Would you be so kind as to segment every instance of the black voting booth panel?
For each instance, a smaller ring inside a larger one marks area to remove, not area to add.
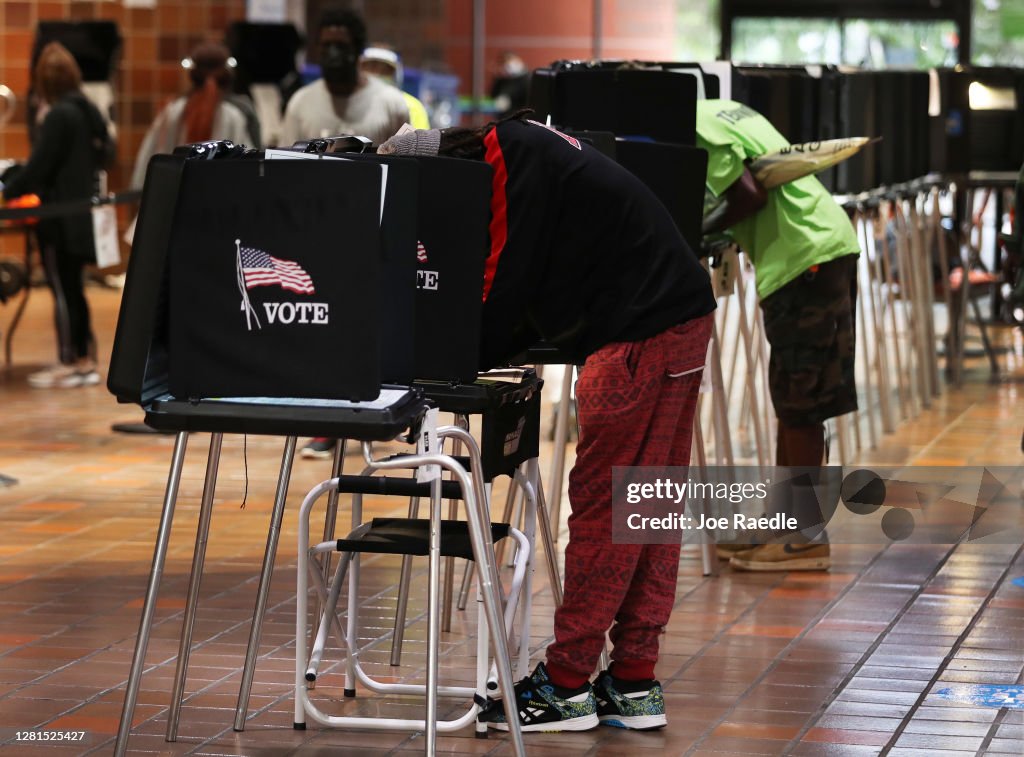
[[[765,116],[790,143],[800,143],[824,139],[821,106],[821,77],[813,77],[805,67],[734,66],[732,73],[732,99],[747,105]]]
[[[485,162],[441,157],[419,158],[420,186],[417,221],[415,328],[415,371],[417,379],[472,383],[478,374],[484,264],[489,250],[489,227],[492,169]]]
[[[866,158],[874,157],[876,182],[882,185],[891,185],[906,182],[926,175],[929,171],[928,161],[929,127],[927,119],[928,107],[929,79],[927,72],[897,71],[884,71],[875,73],[875,131],[865,136],[881,136],[881,142],[869,149]]]
[[[352,400],[376,398],[381,378],[404,372],[451,389],[462,382],[472,405],[495,406],[493,391],[473,386],[477,377],[483,264],[487,253],[491,170],[487,164],[453,159],[352,156],[354,160],[263,160],[261,153],[214,144],[184,147],[173,156],[156,156],[149,165],[108,378],[108,387],[120,400],[148,408],[147,422],[157,428],[258,433],[302,433],[368,437],[366,431],[352,434],[352,417],[340,426],[329,399]],[[303,308],[303,295],[276,284],[245,289],[250,308],[243,298],[242,247],[249,257],[263,252],[300,266],[313,290]],[[280,330],[281,325],[317,328],[314,344]],[[381,229],[379,163],[387,163],[389,176]],[[275,397],[285,392],[304,401],[240,402],[225,397]],[[266,329],[271,315],[279,331],[266,341],[253,334],[256,317]],[[330,193],[334,178],[359,199]],[[344,335],[331,337],[331,314],[344,326]],[[398,411],[389,439],[409,421]],[[325,291],[332,297],[325,311],[314,307]],[[373,429],[388,422],[375,412]],[[350,257],[362,247],[363,254],[354,266]]]
[[[839,79],[837,101],[837,135],[842,136],[875,136],[877,101],[877,74],[869,72],[844,73]],[[875,155],[869,150],[863,150],[856,155],[838,164],[835,169],[835,191],[842,193],[857,193],[869,190],[879,185]]]
[[[659,61],[652,64],[665,70],[677,73],[689,73],[700,78],[703,88],[703,95],[705,99],[719,99],[721,95],[721,82],[718,74],[707,71],[697,62],[679,62]]]
[[[687,243],[695,250],[700,248],[702,215],[708,160],[706,150],[686,145],[651,141],[646,139],[617,139],[612,132],[559,128],[565,133],[585,141],[624,167],[644,182],[667,208]]]
[[[924,71],[841,71],[833,67],[737,66],[733,68],[732,99],[745,103],[762,114],[792,143],[847,137],[882,137],[881,142],[816,175],[828,189],[843,193],[856,193],[882,185],[899,184],[929,173],[928,76]]]
[[[292,23],[263,23],[236,21],[228,27],[225,37],[226,44],[237,63],[235,88],[238,93],[248,92],[248,85],[255,83],[277,83],[296,70],[295,57],[303,42],[302,37]]]
[[[945,173],[964,173],[970,171],[1018,171],[1024,159],[1024,73],[1018,69],[987,68],[933,69],[935,101],[932,105],[931,133],[932,141],[931,157],[934,170]],[[972,104],[972,86],[975,92]]]
[[[417,219],[420,190],[420,164],[414,159],[395,156],[357,155],[345,155],[349,159],[387,165],[387,185],[380,227],[380,256],[381,274],[372,316],[381,326],[381,342],[386,347],[379,352],[381,376],[386,383],[409,384],[417,377],[415,358],[416,308],[415,297],[393,297],[396,282],[404,282],[411,290],[417,277],[417,225],[409,219]]]
[[[346,160],[239,160],[185,161],[170,245],[170,393],[179,398],[286,396],[305,398],[367,400],[376,397],[380,388],[378,328],[372,316],[379,287],[381,175],[379,166]]]
[[[643,136],[658,141],[696,145],[696,117],[697,83],[695,75],[668,71],[590,67],[564,69],[554,68],[534,71],[531,81],[530,104],[542,118],[550,115],[552,123],[569,128],[614,132],[617,136]]]
[[[39,54],[44,46],[50,42],[58,42],[68,49],[80,67],[84,82],[97,82],[108,81],[114,73],[121,47],[122,41],[117,25],[114,21],[98,20],[87,20],[83,21],[39,21],[32,51],[30,70],[34,70]]]
[[[488,252],[491,175],[490,165],[480,162],[438,157],[415,158],[343,153],[346,159],[382,163],[388,166],[388,184],[381,225],[383,275],[377,311],[383,330],[382,375],[385,381],[404,384],[419,380],[471,383],[476,379],[479,363],[481,292],[484,263]],[[417,290],[413,301],[393,298],[394,282],[407,281]],[[307,152],[323,152],[316,143],[296,143]],[[314,142],[337,142],[338,137]]]
[[[409,427],[424,409],[421,393],[402,387],[384,387],[383,403],[348,402],[361,391],[374,398],[381,392],[376,359],[361,360],[366,344],[360,340],[330,341],[313,345],[311,355],[302,354],[303,364],[290,364],[281,384],[266,392],[271,398],[190,398],[170,392],[174,369],[192,371],[194,347],[171,337],[181,327],[182,311],[197,295],[193,292],[181,302],[181,278],[188,289],[199,276],[218,278],[229,272],[236,286],[229,290],[237,301],[242,290],[237,274],[219,260],[208,270],[205,262],[197,269],[187,250],[183,255],[181,245],[192,241],[178,234],[178,222],[196,212],[204,199],[211,201],[210,216],[199,220],[215,229],[237,219],[223,203],[194,192],[193,183],[220,174],[210,185],[220,187],[219,178],[253,170],[250,183],[259,190],[268,187],[267,178],[282,186],[260,196],[265,213],[264,225],[275,219],[292,239],[305,238],[291,229],[282,209],[310,201],[306,196],[281,191],[293,185],[297,175],[330,198],[340,170],[345,170],[344,190],[357,190],[366,199],[332,208],[329,215],[336,225],[318,224],[337,241],[342,239],[337,224],[344,226],[346,212],[369,213],[368,233],[377,234],[379,213],[380,167],[330,161],[263,161],[258,152],[240,160],[186,160],[183,155],[153,157],[148,169],[108,375],[108,388],[122,402],[140,404],[146,411],[146,423],[159,430],[298,435],[333,435],[372,441],[391,439]],[[329,397],[341,394],[336,376],[325,372],[336,355],[348,356],[361,373],[357,389],[341,399],[296,399],[296,388],[311,371],[330,379]],[[336,310],[353,332],[374,322],[353,311]],[[201,354],[199,368],[210,360],[231,364],[233,345],[219,355]],[[354,306],[375,299],[376,289],[363,285],[365,295],[343,304]],[[367,272],[365,263],[348,269],[348,287],[355,286],[360,271]],[[413,297],[412,286],[396,289],[394,300]],[[311,279],[324,270],[304,257]],[[284,364],[281,354],[262,353],[262,360]],[[212,318],[205,324],[210,331],[225,325]],[[246,229],[254,234],[261,226],[249,218]],[[373,349],[380,333],[369,327]],[[229,321],[246,314],[231,308]],[[219,286],[208,286],[207,291],[220,296]],[[288,294],[282,287],[270,286],[268,290]],[[270,374],[261,363],[257,371]],[[239,376],[231,375],[225,380],[235,382]],[[364,251],[372,259],[375,248]],[[301,340],[291,351],[302,350]],[[220,258],[219,249],[210,256]]]
[[[708,161],[708,156],[705,150],[685,145],[628,140],[618,140],[616,144],[616,160],[639,178],[648,186],[667,208],[684,238],[693,250],[700,250],[703,205]]]
[[[179,156],[156,155],[148,165],[121,302],[107,378],[107,388],[121,402],[147,406],[156,398],[167,393],[169,346],[167,313],[168,307],[168,255],[172,226],[185,159]]]

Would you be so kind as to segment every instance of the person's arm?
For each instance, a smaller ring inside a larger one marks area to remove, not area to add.
[[[741,175],[726,190],[723,196],[723,201],[703,222],[702,233],[709,234],[724,231],[762,209],[767,204],[767,191],[754,177],[746,165]]]
[[[65,114],[58,109],[52,108],[41,125],[28,162],[3,188],[3,197],[10,198],[32,193],[41,194],[51,184],[65,154],[68,141],[72,136]]]

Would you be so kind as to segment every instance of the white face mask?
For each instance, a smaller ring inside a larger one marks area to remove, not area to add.
[[[504,62],[503,70],[505,74],[509,76],[517,76],[526,72],[526,67],[523,61],[518,58],[512,58]]]

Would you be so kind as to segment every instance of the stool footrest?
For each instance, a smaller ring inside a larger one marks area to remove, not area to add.
[[[419,483],[414,478],[381,476],[367,476],[346,474],[338,477],[338,491],[342,493],[357,494],[410,497],[414,496],[429,497],[431,493],[431,483]],[[462,499],[462,491],[457,481],[443,481],[441,485],[442,497],[448,499]]]
[[[429,519],[388,518],[374,518],[366,529],[363,525],[346,538],[337,540],[337,550],[344,552],[361,552],[425,556],[429,553],[430,523]],[[467,521],[443,520],[441,530],[441,555],[460,557],[470,560],[474,558]],[[509,535],[510,525],[505,523],[490,523],[492,540],[496,542]]]

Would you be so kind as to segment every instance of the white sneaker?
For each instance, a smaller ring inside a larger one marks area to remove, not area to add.
[[[93,368],[88,366],[70,365],[59,365],[28,375],[28,384],[34,388],[72,388],[95,385],[100,383],[100,374]]]

